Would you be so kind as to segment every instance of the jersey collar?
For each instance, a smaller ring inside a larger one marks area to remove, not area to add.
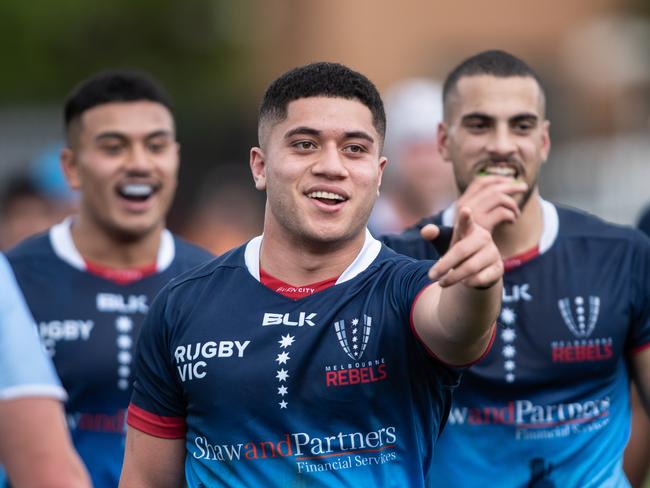
[[[365,271],[376,258],[381,250],[381,243],[372,236],[368,229],[366,229],[364,245],[354,260],[339,277],[335,284],[343,283],[352,279],[362,272]],[[245,250],[245,264],[250,274],[258,281],[260,281],[259,260],[261,245],[263,238],[263,234],[254,238],[247,243]]]
[[[543,228],[538,245],[539,254],[543,254],[552,246],[556,239],[559,231],[559,220],[556,207],[552,203],[540,198],[542,208]],[[442,212],[442,224],[446,226],[454,226],[456,211],[456,201]]]
[[[75,245],[71,233],[71,226],[74,219],[71,215],[59,223],[50,228],[49,233],[49,239],[56,255],[61,259],[76,268],[85,271],[86,265],[84,260]],[[175,245],[173,237],[169,230],[164,229],[161,235],[161,239],[156,262],[156,266],[157,272],[161,272],[167,269],[171,264],[175,255]]]

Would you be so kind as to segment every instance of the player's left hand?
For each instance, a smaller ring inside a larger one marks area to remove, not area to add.
[[[433,281],[438,280],[438,284],[442,287],[447,287],[460,283],[468,287],[479,289],[489,288],[498,282],[502,277],[504,272],[503,261],[489,231],[479,225],[473,220],[471,208],[461,207],[458,214],[457,224],[454,229],[449,250],[429,269],[429,278]],[[422,228],[421,234],[423,238],[430,240],[438,236],[439,230],[435,225],[431,224]]]

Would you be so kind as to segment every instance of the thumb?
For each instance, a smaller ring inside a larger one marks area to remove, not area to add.
[[[426,224],[420,231],[421,237],[426,240],[433,240],[437,238],[440,233],[440,229],[437,225],[433,224]]]

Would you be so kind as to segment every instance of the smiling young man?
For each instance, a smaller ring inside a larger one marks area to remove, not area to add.
[[[491,232],[505,264],[503,305],[495,345],[483,361],[468,370],[455,396],[447,427],[436,448],[429,486],[481,486],[496,476],[501,486],[629,486],[622,469],[622,454],[630,432],[629,379],[635,381],[648,410],[650,397],[650,243],[637,231],[609,224],[583,212],[558,206],[541,199],[537,176],[550,151],[549,124],[545,116],[545,96],[538,77],[525,62],[503,51],[486,51],[463,61],[446,79],[444,91],[444,119],[439,128],[438,139],[443,157],[451,162],[461,196],[450,208],[401,235],[384,239],[393,249],[423,260],[438,256],[433,246],[419,237],[420,227],[430,223],[452,225],[458,220],[460,208],[470,208],[476,222]]]
[[[267,192],[264,234],[166,287],[152,307],[138,345],[133,399],[129,409],[127,443],[121,487],[179,487],[185,478],[189,486],[423,486],[435,440],[445,421],[451,389],[457,384],[458,372],[444,363],[463,364],[478,359],[489,346],[500,301],[502,265],[489,233],[473,223],[470,213],[463,209],[449,254],[433,266],[396,255],[373,238],[365,227],[387,162],[381,155],[385,125],[383,106],[375,87],[366,77],[336,63],[317,63],[290,70],[271,84],[264,97],[259,114],[259,146],[251,149],[250,164],[256,187]],[[436,226],[424,231],[429,238],[438,234]]]
[[[131,391],[131,366],[133,350],[145,314],[153,297],[172,277],[208,259],[209,254],[174,237],[165,228],[165,217],[176,189],[179,153],[171,107],[166,95],[154,81],[142,73],[110,71],[96,75],[80,84],[64,104],[67,147],[62,150],[61,163],[70,187],[80,192],[79,213],[50,229],[47,233],[25,241],[7,254],[37,325],[41,339],[48,350],[69,397],[66,407],[66,415],[75,446],[88,468],[95,487],[113,487],[117,485],[123,457],[126,413]]]

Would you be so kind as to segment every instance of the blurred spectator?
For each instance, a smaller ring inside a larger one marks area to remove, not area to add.
[[[199,188],[198,202],[180,233],[188,240],[218,255],[242,244],[251,238],[261,233],[262,229],[264,203],[259,194],[249,182],[248,166],[225,165],[217,168],[207,177]]]
[[[443,209],[456,195],[452,166],[443,161],[438,151],[436,140],[437,125],[442,119],[442,87],[437,83],[424,79],[409,79],[398,83],[389,89],[385,97],[385,107],[387,118],[387,129],[384,153],[389,158],[389,163],[384,174],[381,189],[381,194],[376,203],[369,222],[370,231],[377,234],[397,232],[413,225],[422,218]]]
[[[62,171],[59,164],[59,146],[51,146],[40,152],[36,156],[27,166],[27,170],[9,177],[7,182],[0,190],[0,250],[6,250],[12,247],[27,237],[45,230],[73,212],[76,205],[76,196],[67,185]]]
[[[45,230],[56,221],[57,216],[46,195],[41,192],[28,177],[18,176],[11,179],[2,192],[0,199],[0,249],[4,250],[8,249],[29,236]]]

